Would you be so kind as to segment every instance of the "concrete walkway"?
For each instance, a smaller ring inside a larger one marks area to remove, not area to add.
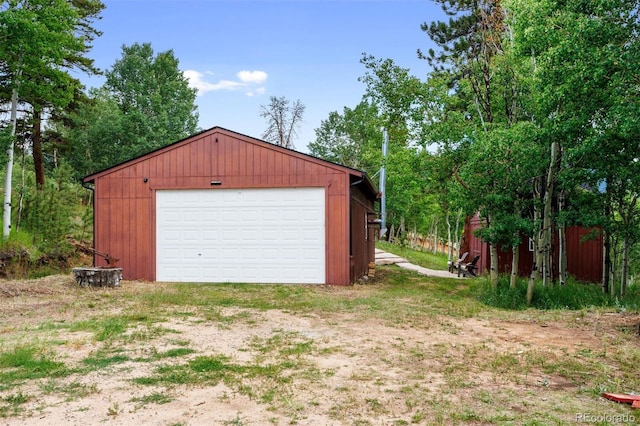
[[[425,276],[449,278],[465,278],[463,277],[458,277],[456,273],[451,273],[447,270],[435,270],[426,268],[410,263],[405,259],[399,256],[384,251],[379,249],[375,249],[375,261],[376,265],[387,265],[394,264],[402,268],[414,271]]]

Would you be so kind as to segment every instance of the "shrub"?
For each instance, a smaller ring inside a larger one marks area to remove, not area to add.
[[[68,166],[62,165],[53,171],[43,188],[39,190],[29,189],[25,194],[21,226],[31,233],[33,237],[33,243],[40,251],[52,254],[59,254],[68,253],[72,247],[67,243],[66,237],[72,234],[75,226],[72,220],[74,216],[74,207],[78,202],[78,185],[72,182],[72,169]]]

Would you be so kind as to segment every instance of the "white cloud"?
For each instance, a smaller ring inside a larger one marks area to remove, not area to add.
[[[266,92],[266,88],[264,87],[260,87],[254,90],[251,90],[246,93],[246,95],[250,97],[264,94]]]
[[[246,86],[243,83],[229,80],[221,80],[215,83],[208,82],[203,79],[204,74],[194,70],[186,70],[182,73],[188,80],[190,87],[197,89],[199,95],[212,91],[225,90],[233,90]]]
[[[206,77],[214,74],[208,71],[204,73],[194,70],[184,70],[183,75],[187,78],[189,86],[197,90],[199,96],[211,91],[228,90],[237,90],[244,89],[247,96],[252,96],[264,94],[266,90],[262,87],[254,88],[255,86],[264,82],[267,78],[267,73],[260,71],[241,71],[236,74],[240,81],[224,80],[220,80],[217,82],[211,82],[207,81]]]
[[[250,83],[256,83],[260,84],[267,80],[268,76],[266,72],[257,70],[253,71],[243,70],[237,73],[237,77],[243,82]]]

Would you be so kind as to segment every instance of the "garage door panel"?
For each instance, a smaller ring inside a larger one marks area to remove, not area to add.
[[[262,224],[274,224],[278,223],[282,216],[282,213],[278,210],[273,208],[269,209],[266,208],[260,211],[260,220]]]
[[[219,216],[217,212],[213,212],[210,210],[205,210],[207,211],[203,211],[202,218],[203,223],[208,224],[206,225],[213,224],[214,224],[220,221],[220,220]]]
[[[169,190],[156,192],[156,241],[157,281],[212,282],[325,283],[325,188],[274,188],[266,189],[227,190],[223,189],[199,190]]]
[[[240,230],[233,228],[235,229],[225,229],[221,231],[220,236],[220,241],[223,242],[227,242],[232,244],[234,242],[238,241],[239,231]],[[226,225],[229,226],[234,226],[232,225]]]
[[[219,234],[218,230],[214,229],[205,229],[202,231],[202,235],[205,240],[210,240],[219,238]]]

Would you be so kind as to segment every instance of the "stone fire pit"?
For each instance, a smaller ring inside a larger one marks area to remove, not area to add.
[[[94,286],[118,287],[122,278],[122,268],[96,267],[80,267],[72,269],[76,281],[81,287]]]

